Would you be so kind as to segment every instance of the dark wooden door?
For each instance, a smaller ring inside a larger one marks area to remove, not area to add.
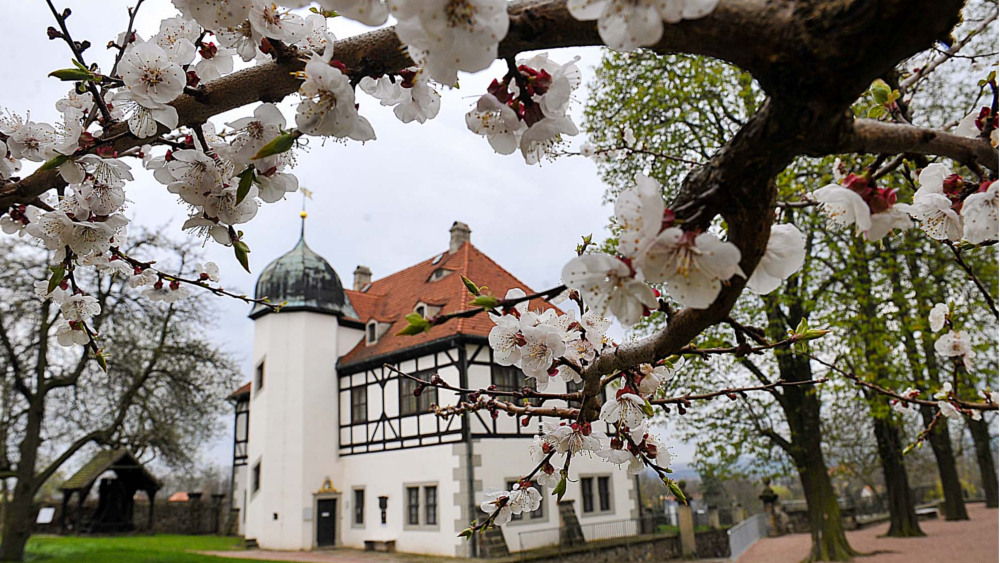
[[[319,547],[336,545],[337,500],[338,499],[320,499],[317,504],[318,511],[317,518],[317,546]]]

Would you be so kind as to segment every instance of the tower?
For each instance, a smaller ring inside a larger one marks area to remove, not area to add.
[[[261,547],[279,549],[311,549],[315,541],[314,495],[329,479],[337,461],[337,431],[338,417],[336,364],[338,356],[360,339],[362,331],[341,326],[340,320],[355,314],[338,275],[332,266],[308,246],[304,237],[305,215],[304,211],[300,237],[294,248],[268,265],[261,273],[256,284],[255,298],[267,298],[273,303],[285,303],[279,313],[263,305],[255,305],[248,316],[254,321],[253,370],[251,385],[248,459],[246,538],[255,538]]]

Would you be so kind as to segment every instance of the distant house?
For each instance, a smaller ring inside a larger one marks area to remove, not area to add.
[[[502,489],[533,467],[527,449],[539,421],[523,426],[521,420],[502,415],[493,420],[487,411],[444,421],[428,411],[432,404],[455,404],[455,395],[431,388],[414,397],[414,384],[383,367],[384,363],[428,379],[435,373],[453,385],[469,388],[521,389],[526,381],[519,369],[495,364],[486,338],[493,324],[486,315],[453,320],[416,336],[395,336],[407,323],[404,317],[414,312],[428,317],[469,308],[470,298],[460,276],[464,275],[501,296],[513,287],[532,290],[470,243],[469,226],[457,221],[452,227],[449,248],[400,272],[375,280],[367,266],[356,267],[352,289],[344,289],[333,267],[308,247],[303,234],[295,247],[263,269],[256,286],[256,297],[287,303],[279,314],[257,305],[249,315],[255,321],[252,381],[232,394],[236,419],[234,442],[234,508],[239,510],[240,533],[265,548],[295,550],[392,542],[399,551],[455,556],[472,556],[476,543],[456,537],[472,520],[484,517],[478,508],[486,491]],[[572,461],[578,479],[570,482],[566,499],[572,499],[581,525],[637,517],[633,480],[625,472],[596,458],[581,456]],[[560,527],[555,497],[543,490],[543,507],[504,526],[502,536],[510,552],[520,549],[520,533]],[[561,393],[562,381],[555,381],[548,390]],[[531,308],[549,307],[539,300]]]

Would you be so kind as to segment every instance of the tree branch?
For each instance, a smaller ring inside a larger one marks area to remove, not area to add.
[[[836,149],[842,152],[881,154],[910,153],[943,156],[964,164],[973,163],[987,167],[995,174],[1000,173],[997,150],[985,139],[962,137],[945,132],[908,125],[883,123],[872,119],[855,119],[852,130],[841,140]]]

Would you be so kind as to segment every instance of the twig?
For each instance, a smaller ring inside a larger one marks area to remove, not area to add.
[[[727,389],[704,394],[699,394],[695,395],[689,394],[672,398],[656,399],[648,401],[653,405],[682,404],[687,405],[690,401],[697,400],[709,400],[721,396],[727,396],[731,399],[735,400],[737,395],[741,395],[748,392],[761,391],[771,391],[780,387],[790,387],[806,385],[817,385],[829,381],[828,377],[803,381],[792,381],[778,380],[766,385],[738,388]]]
[[[992,11],[987,17],[963,39],[957,42],[946,52],[932,60],[899,84],[899,90],[901,95],[907,90],[913,87],[940,65],[952,58],[957,53],[975,36],[982,32],[996,19],[998,15],[996,11]]]
[[[51,0],[46,0],[47,4],[60,27],[62,33],[62,37],[69,46],[78,62],[85,67],[87,67],[80,48],[73,40],[66,25],[64,15],[60,14],[54,6]],[[109,109],[100,93],[92,81],[86,81],[87,87],[99,109],[106,124],[110,124],[113,120]]]
[[[946,246],[953,252],[956,261],[972,280],[986,302],[994,317],[1000,316],[996,305],[988,289],[976,275],[970,265],[964,261],[960,250],[949,241],[943,241]]]

